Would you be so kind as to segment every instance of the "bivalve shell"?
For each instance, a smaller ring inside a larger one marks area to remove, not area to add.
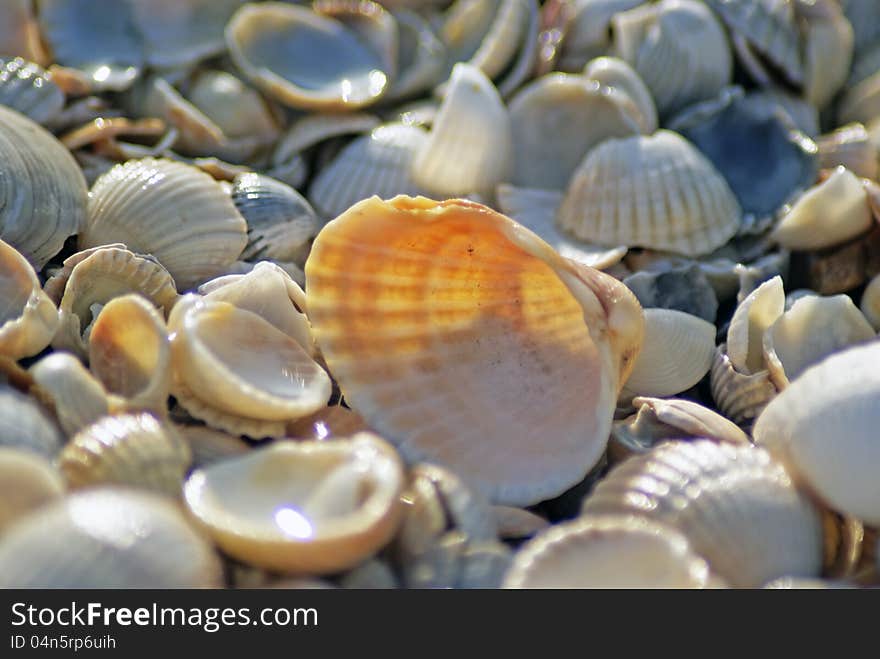
[[[37,123],[46,124],[60,114],[65,102],[65,96],[61,89],[53,82],[45,70],[33,63],[20,58],[8,58],[0,57],[0,104],[11,108],[27,116]]]
[[[86,426],[108,414],[110,403],[107,393],[100,382],[85,368],[80,360],[71,353],[60,351],[54,351],[34,364],[29,371],[39,389],[40,398],[48,401],[52,406],[59,424],[66,435],[70,437]]]
[[[658,120],[656,104],[649,90],[642,79],[632,66],[623,59],[603,56],[589,61],[584,68],[582,75],[588,79],[596,81],[601,85],[619,90],[627,95],[637,110],[637,116],[642,134],[652,134],[658,129]]]
[[[48,458],[53,458],[62,446],[63,438],[57,427],[39,404],[31,397],[25,395],[7,385],[0,385],[0,447],[13,448],[17,450],[29,451]]]
[[[22,519],[39,508],[61,497],[64,492],[64,483],[56,468],[46,459],[31,453],[10,448],[0,448],[0,538],[18,520]]]

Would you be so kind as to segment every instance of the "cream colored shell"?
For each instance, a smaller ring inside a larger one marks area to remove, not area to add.
[[[102,385],[83,365],[73,354],[61,351],[54,351],[31,366],[29,372],[39,390],[41,397],[51,402],[58,422],[65,434],[70,437],[86,426],[96,421],[108,413],[110,405],[108,394]]]
[[[768,328],[783,314],[785,306],[785,294],[781,276],[775,276],[762,284],[751,293],[737,306],[730,323],[727,334],[727,354],[733,367],[739,372],[745,375],[755,374],[765,369],[763,353],[763,338]]]
[[[657,129],[659,124],[656,105],[650,91],[643,80],[631,65],[624,60],[614,57],[603,56],[590,60],[584,68],[582,75],[588,79],[596,81],[605,87],[619,90],[627,96],[637,110],[637,116],[642,134],[653,134]]]
[[[64,483],[57,469],[46,459],[31,453],[11,448],[0,448],[0,538],[17,521],[23,519],[37,509],[61,497],[64,492]]]
[[[768,370],[763,369],[753,374],[742,373],[734,367],[727,352],[727,344],[723,344],[716,349],[710,373],[710,385],[712,397],[721,413],[743,428],[749,429],[766,404],[776,395],[777,389],[772,381]]]

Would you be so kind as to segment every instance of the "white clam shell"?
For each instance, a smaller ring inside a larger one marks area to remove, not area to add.
[[[658,129],[657,109],[650,91],[643,80],[631,65],[620,58],[602,56],[589,61],[584,68],[582,75],[588,79],[598,81],[601,85],[620,90],[627,95],[637,110],[637,118],[642,134],[652,134]]]
[[[87,224],[79,236],[80,249],[115,242],[125,243],[131,250],[154,255],[171,274],[182,291],[219,274],[235,261],[246,245],[246,224],[229,197],[211,177],[195,168],[184,164],[162,159],[144,158],[116,166],[96,181],[90,193]]]
[[[766,331],[785,311],[785,294],[781,276],[776,276],[763,283],[745,298],[737,307],[731,320],[727,334],[727,354],[733,367],[742,374],[747,375],[753,374],[765,369],[763,354],[763,338]]]
[[[650,308],[644,310],[645,326],[645,338],[630,376],[624,385],[624,392],[629,395],[658,396],[670,396],[686,390],[698,383],[710,370],[715,349],[715,328],[713,324],[693,315],[671,309]]]
[[[745,445],[697,441],[693,442],[668,442],[643,455],[635,456],[615,467],[584,501],[583,512],[586,516],[601,514],[634,514],[672,526],[688,538],[696,552],[707,560],[712,570],[736,587],[755,587],[778,576],[818,576],[822,563],[822,529],[820,515],[811,501],[797,490],[786,470],[764,450]]]
[[[806,370],[766,407],[755,425],[754,434],[755,442],[783,459],[797,477],[802,480],[834,510],[857,518],[869,525],[880,525],[880,481],[875,477],[880,451],[877,439],[878,412],[877,399],[880,394],[880,371],[877,366],[880,355],[880,343],[873,341],[863,346],[853,347],[835,354]]]
[[[46,459],[31,453],[11,448],[0,448],[0,538],[18,520],[22,519],[39,508],[61,497],[64,491],[64,483],[56,468]]]
[[[75,356],[66,352],[56,351],[41,359],[30,368],[29,372],[45,397],[53,404],[58,422],[68,437],[108,414],[110,402],[106,391],[101,384],[82,364]]]
[[[709,161],[689,142],[674,132],[661,130],[653,135],[607,140],[588,153],[573,175],[556,219],[562,229],[587,242],[611,246],[617,245],[640,246],[694,256],[708,253],[727,242],[740,227],[741,209],[728,184]]]

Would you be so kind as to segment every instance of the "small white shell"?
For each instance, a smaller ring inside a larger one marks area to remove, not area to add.
[[[626,61],[619,58],[602,56],[588,62],[583,71],[583,76],[591,80],[595,80],[604,86],[619,90],[627,95],[634,105],[638,112],[637,117],[642,133],[651,134],[657,130],[658,124],[657,108],[649,90],[640,76]]]
[[[23,519],[34,511],[52,501],[61,497],[64,491],[64,483],[57,470],[47,459],[25,451],[5,447],[0,449],[0,537],[18,520]]]
[[[40,360],[31,367],[29,372],[45,397],[53,404],[58,422],[68,437],[107,414],[109,409],[108,393],[75,356],[67,352],[55,351]]]
[[[762,284],[745,298],[737,307],[731,320],[727,334],[727,354],[734,369],[745,375],[755,374],[766,368],[763,356],[763,337],[767,330],[785,311],[785,294],[781,276],[776,276]]]

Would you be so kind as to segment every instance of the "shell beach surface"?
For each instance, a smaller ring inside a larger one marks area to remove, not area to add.
[[[306,0],[296,2],[35,0],[0,6],[0,587],[69,588],[783,588],[880,586],[880,102],[880,3],[870,0]]]

